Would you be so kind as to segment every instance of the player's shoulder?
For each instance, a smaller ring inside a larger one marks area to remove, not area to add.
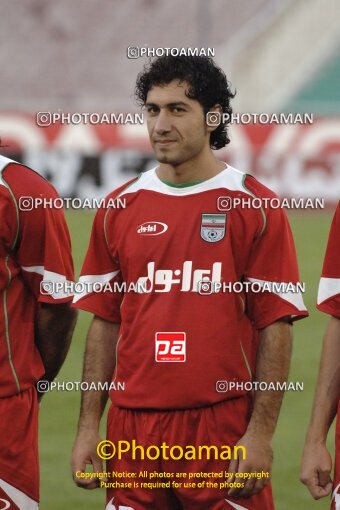
[[[338,274],[340,270],[340,264],[337,255],[339,251],[340,247],[340,200],[334,214],[331,225],[328,239],[327,250],[327,259],[332,257],[332,266],[338,268]]]
[[[0,175],[2,184],[11,190],[16,200],[17,200],[21,197],[29,196],[30,197],[39,197],[43,196],[48,197],[57,197],[58,193],[50,182],[37,172],[31,168],[19,162],[0,155]]]
[[[15,200],[10,188],[3,177],[3,171],[6,165],[7,159],[0,156],[0,215],[2,220],[0,226],[0,246],[1,252],[5,247],[5,250],[10,250],[14,248],[18,233],[18,214]]]
[[[226,187],[260,198],[273,198],[277,197],[276,193],[262,183],[252,175],[241,171],[235,168],[230,165],[227,166],[227,171],[223,173]]]
[[[100,201],[100,205],[97,210],[95,220],[95,224],[103,226],[109,219],[113,220],[117,216],[117,212],[125,211],[125,200],[124,195],[127,190],[134,185],[134,184],[139,178],[138,174],[137,176],[124,183],[124,184],[116,188],[110,192]]]
[[[283,209],[279,206],[280,200],[276,194],[269,188],[263,184],[250,174],[242,172],[233,167],[229,166],[226,173],[225,171],[225,176],[228,181],[227,188],[244,193],[246,195],[244,205],[238,208],[241,214],[248,214],[249,210],[257,220],[258,228],[256,238],[261,236],[268,231],[269,224],[273,229],[281,228],[283,224],[287,225],[287,219]]]
[[[128,200],[136,194],[136,192],[150,188],[149,183],[152,179],[152,175],[155,169],[151,169],[153,170],[146,171],[139,174],[122,185],[120,187],[116,188],[107,195],[106,195],[98,212],[100,214],[100,210],[108,210],[112,212],[115,211],[123,210],[126,208],[120,204],[125,203],[127,198]]]
[[[340,200],[339,200],[335,211],[333,220],[337,225],[339,229],[340,227]]]
[[[116,188],[108,194],[105,197],[104,201],[105,205],[108,201],[116,200],[119,199],[123,195],[129,191],[140,178],[142,174],[140,174],[126,182],[122,185],[120,187]]]
[[[339,201],[335,210],[332,221],[330,231],[329,237],[331,243],[336,245],[337,247],[340,246],[340,201]]]

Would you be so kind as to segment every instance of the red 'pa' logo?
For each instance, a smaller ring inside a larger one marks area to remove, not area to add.
[[[155,338],[155,358],[156,362],[186,362],[186,332],[157,332]]]

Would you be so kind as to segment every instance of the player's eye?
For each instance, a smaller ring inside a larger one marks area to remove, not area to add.
[[[172,108],[172,110],[174,113],[178,113],[185,112],[185,109],[181,107],[177,106],[176,106]]]
[[[146,110],[148,114],[154,114],[159,112],[159,108],[155,106],[151,105],[146,107]]]

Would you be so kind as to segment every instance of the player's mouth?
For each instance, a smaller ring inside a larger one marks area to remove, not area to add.
[[[166,146],[170,145],[177,142],[175,141],[177,140],[162,139],[156,139],[154,142],[160,146]]]

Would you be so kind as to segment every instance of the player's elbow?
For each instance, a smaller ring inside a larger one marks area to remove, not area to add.
[[[66,332],[73,331],[77,319],[78,311],[71,306],[71,302],[65,302],[67,303],[54,304],[42,303],[40,311],[40,323],[48,323],[53,326],[57,329]]]

